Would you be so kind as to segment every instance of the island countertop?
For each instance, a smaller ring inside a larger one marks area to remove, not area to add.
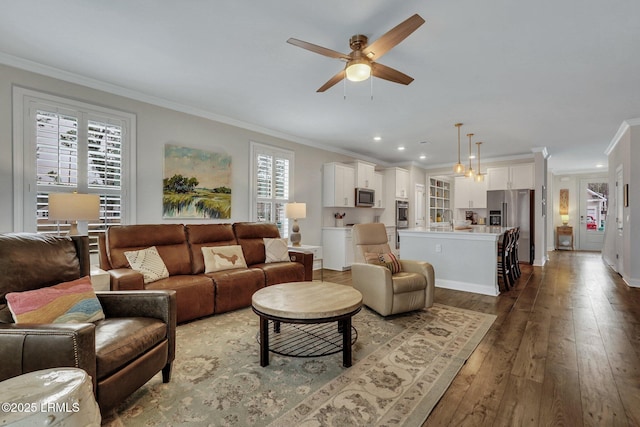
[[[437,236],[442,237],[446,237],[465,240],[474,240],[478,239],[483,240],[495,240],[509,229],[508,227],[491,226],[481,225],[476,225],[468,228],[458,229],[450,227],[418,227],[398,230],[400,236],[405,235],[429,235],[433,237]]]
[[[398,230],[400,241],[400,258],[430,262],[435,269],[436,287],[445,288],[495,296],[499,294],[499,289],[497,275],[497,253],[498,243],[502,235],[510,228],[493,226],[472,226],[468,229],[456,230],[449,226],[445,227],[441,226],[432,228],[425,227],[402,229]]]

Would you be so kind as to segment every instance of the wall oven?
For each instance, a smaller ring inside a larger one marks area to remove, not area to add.
[[[409,205],[408,201],[397,200],[396,203],[396,249],[400,249],[400,242],[398,230],[405,229],[409,227],[408,215],[409,211]]]

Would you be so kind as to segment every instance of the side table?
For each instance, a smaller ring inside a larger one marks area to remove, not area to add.
[[[323,247],[314,245],[304,245],[296,246],[288,245],[289,250],[309,252],[313,252],[313,270],[320,270],[321,278],[321,282],[323,279]]]
[[[574,250],[573,226],[558,226],[556,229],[556,250]]]

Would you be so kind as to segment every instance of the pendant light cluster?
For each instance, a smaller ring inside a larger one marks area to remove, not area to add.
[[[454,125],[458,130],[458,162],[454,165],[453,170],[456,175],[464,175],[464,176],[472,179],[477,182],[481,182],[484,181],[484,174],[481,173],[480,164],[480,146],[483,142],[476,142],[477,148],[477,172],[473,170],[472,165],[472,137],[475,135],[472,133],[466,134],[469,139],[469,166],[466,170],[465,167],[461,162],[460,155],[460,129],[463,123],[457,123]]]

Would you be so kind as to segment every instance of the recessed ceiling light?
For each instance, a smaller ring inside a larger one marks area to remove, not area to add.
[[[426,155],[422,154],[419,158],[422,160],[426,159]]]
[[[381,141],[382,138],[380,136],[376,136],[372,139],[375,141]]]
[[[405,150],[405,147],[404,146],[400,146],[397,148],[400,152],[401,151]]]
[[[597,163],[596,168],[601,168],[605,166],[602,164],[598,164]]]

